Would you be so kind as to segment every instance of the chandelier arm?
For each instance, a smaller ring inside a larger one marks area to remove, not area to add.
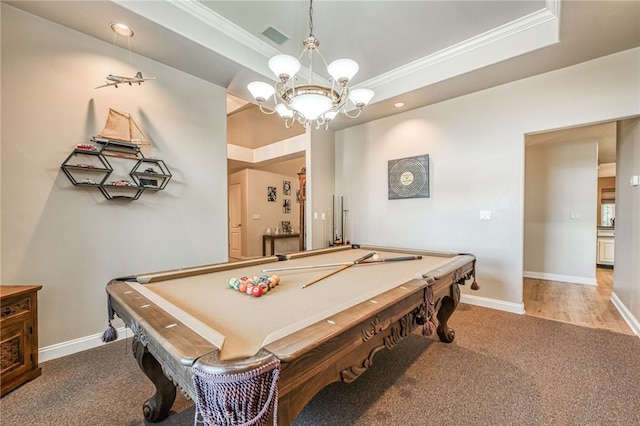
[[[317,47],[315,50],[318,54],[322,60],[324,64],[325,68],[328,68],[328,64],[326,60],[321,52]]]
[[[290,122],[287,118],[283,118],[285,125],[286,128],[289,129],[292,127],[296,120],[295,117],[292,117]]]
[[[276,82],[275,86],[274,101],[277,106],[278,101],[287,105],[290,103],[285,99],[285,95],[289,89],[288,88],[286,82]],[[295,85],[293,81],[293,79],[291,79],[291,84],[292,88],[296,86]]]
[[[337,110],[344,106],[348,103],[350,94],[350,90],[346,85],[344,86],[340,86],[341,92],[339,93],[337,102],[335,108]]]
[[[363,107],[358,107],[357,105],[357,111],[356,115],[350,115],[346,109],[345,107],[343,110],[343,114],[347,116],[349,118],[354,119],[359,117],[362,111]]]
[[[309,75],[308,82],[309,84],[313,84],[313,52],[311,49],[309,52]]]
[[[271,115],[275,113],[276,112],[275,109],[270,111],[270,110],[265,109],[263,106],[264,103],[260,101],[258,105],[261,112],[267,115]]]

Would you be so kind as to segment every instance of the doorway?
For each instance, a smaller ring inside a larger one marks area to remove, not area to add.
[[[615,177],[616,147],[616,121],[566,129],[525,135],[525,254],[523,286],[523,301],[526,314],[594,328],[603,328],[628,334],[632,332],[610,299],[613,288],[613,269],[597,268],[597,231],[600,224],[600,203],[597,176],[593,174],[594,160],[599,170],[606,170]],[[559,256],[564,256],[559,263],[554,263]],[[573,258],[570,253],[582,253]]]

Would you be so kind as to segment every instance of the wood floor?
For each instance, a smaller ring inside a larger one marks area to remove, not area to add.
[[[613,269],[597,268],[596,272],[597,286],[585,285],[528,278],[524,279],[524,297],[525,314],[533,316],[565,322],[593,328],[601,328],[620,333],[633,335],[632,331],[614,306],[610,299],[613,286]]]

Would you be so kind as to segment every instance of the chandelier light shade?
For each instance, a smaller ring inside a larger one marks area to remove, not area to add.
[[[277,55],[271,58],[268,63],[268,66],[278,79],[282,79],[286,80],[295,76],[301,67],[299,60],[294,57],[289,55],[281,54],[282,55]]]
[[[313,34],[313,0],[311,0],[309,8],[309,36],[303,41],[304,49],[298,58],[284,54],[275,55],[267,62],[277,81],[273,86],[265,82],[255,81],[248,84],[247,88],[258,103],[261,111],[266,114],[278,113],[288,129],[297,121],[306,126],[315,124],[316,128],[327,128],[330,121],[340,112],[351,118],[357,118],[375,94],[372,90],[362,88],[351,90],[348,85],[359,69],[358,62],[348,58],[337,59],[328,64],[318,48],[320,42]],[[329,85],[321,84],[313,81],[313,63],[314,55],[320,58],[329,76]],[[308,60],[309,77],[307,82],[299,83],[297,75],[302,66],[300,61],[304,55]],[[274,101],[273,110],[265,109],[266,103],[273,95]],[[357,110],[353,115],[348,114],[351,109]]]

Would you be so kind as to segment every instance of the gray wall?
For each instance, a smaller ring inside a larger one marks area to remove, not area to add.
[[[477,256],[479,291],[471,293],[467,287],[462,290],[467,301],[516,312],[522,312],[523,263],[525,134],[640,115],[640,48],[614,55],[382,119],[336,133],[336,191],[344,194],[348,200],[351,219],[352,241],[359,242],[473,253]],[[387,162],[392,160],[422,154],[430,154],[430,198],[398,200],[387,200]],[[491,211],[491,220],[479,221],[479,211]],[[631,292],[637,296],[640,291],[637,285]]]
[[[631,176],[640,176],[640,118],[619,121],[617,129],[618,137],[617,141],[616,180],[616,216],[615,225],[616,229],[615,244],[616,244],[614,270],[614,302],[629,321],[635,319],[636,325],[640,319],[640,186],[631,186],[630,182]]]
[[[1,246],[0,259],[2,284],[43,284],[39,299],[40,348],[49,348],[78,339],[90,339],[89,346],[100,342],[94,335],[102,333],[106,325],[105,286],[109,279],[124,275],[223,261],[227,259],[226,90],[134,54],[130,65],[127,50],[113,50],[113,46],[2,4],[2,81]],[[109,107],[131,114],[152,142],[151,155],[165,160],[174,176],[164,191],[142,195],[139,200],[126,203],[106,200],[97,190],[74,187],[60,169],[60,165],[77,144],[86,142],[101,130]],[[139,70],[158,79],[139,86],[95,89],[109,73],[132,75]]]

